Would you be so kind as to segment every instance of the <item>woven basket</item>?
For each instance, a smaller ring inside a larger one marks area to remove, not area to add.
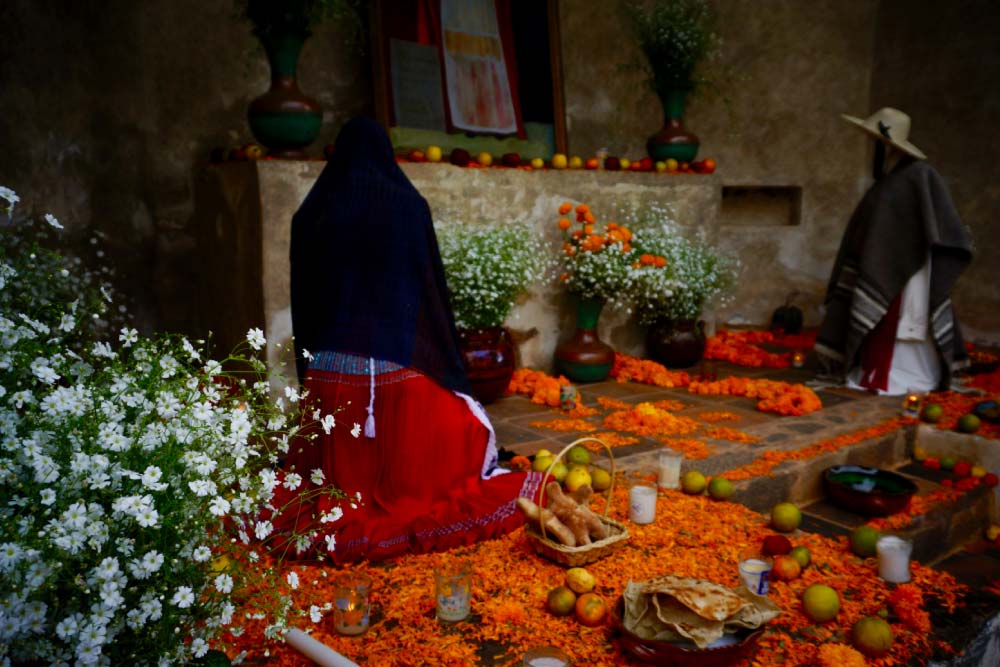
[[[609,446],[599,439],[590,437],[583,437],[567,445],[554,459],[553,464],[561,459],[574,446],[589,440],[599,443],[606,449],[611,463],[611,484],[607,492],[607,500],[603,514],[597,517],[608,527],[609,537],[586,545],[571,547],[562,544],[545,535],[544,526],[540,528],[530,525],[526,525],[526,533],[535,551],[541,555],[555,562],[572,567],[580,566],[594,562],[608,555],[622,546],[629,538],[628,530],[623,524],[607,516],[614,490],[615,466],[614,457]],[[539,501],[539,506],[544,506],[545,487],[548,482],[552,468],[551,464],[543,478]]]

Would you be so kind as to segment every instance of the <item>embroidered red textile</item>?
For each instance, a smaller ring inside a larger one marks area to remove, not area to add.
[[[290,451],[283,470],[300,473],[304,483],[297,492],[280,488],[276,507],[293,502],[274,522],[276,532],[301,534],[313,528],[321,533],[304,556],[312,558],[323,552],[335,562],[351,562],[366,558],[374,562],[404,554],[442,550],[500,536],[522,525],[524,516],[514,507],[517,496],[536,497],[541,477],[538,473],[510,472],[485,479],[481,476],[489,432],[461,398],[411,368],[379,375],[375,395],[376,438],[353,437],[352,426],[364,423],[369,399],[369,378],[311,370],[306,382],[313,404],[324,406],[323,414],[340,406],[335,425],[327,435],[321,429],[314,441],[298,441]],[[322,469],[327,482],[348,493],[351,501],[360,492],[362,504],[352,509],[348,501],[321,496],[300,502],[296,493],[309,488],[313,469]],[[338,520],[321,524],[320,515],[339,505],[345,512]],[[337,545],[329,552],[326,535],[334,534]],[[294,545],[289,545],[288,555],[295,553]]]

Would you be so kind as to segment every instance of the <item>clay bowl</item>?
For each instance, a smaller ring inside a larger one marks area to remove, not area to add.
[[[692,643],[678,643],[643,639],[627,630],[623,625],[624,601],[620,596],[612,610],[612,623],[620,634],[621,643],[625,650],[638,659],[651,664],[678,667],[728,667],[751,655],[756,649],[757,644],[765,629],[763,626],[755,630],[744,630],[726,637],[733,642],[722,646],[700,649]]]
[[[835,504],[844,509],[867,516],[887,516],[904,510],[917,490],[916,484],[905,477],[889,471],[852,465],[831,466],[823,472],[823,483],[826,494]]]

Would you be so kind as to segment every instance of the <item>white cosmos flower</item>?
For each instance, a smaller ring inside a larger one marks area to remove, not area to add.
[[[179,586],[171,599],[171,603],[180,608],[190,608],[195,601],[195,596],[190,586]]]
[[[233,587],[233,578],[229,575],[224,573],[217,576],[214,581],[214,585],[217,591],[224,594],[227,594],[231,592]]]
[[[325,481],[325,475],[322,469],[317,468],[311,471],[310,479],[313,484],[318,486],[322,486]]]
[[[259,328],[250,328],[247,333],[247,343],[255,350],[260,350],[266,343],[263,331]]]
[[[119,336],[119,340],[126,349],[138,341],[138,331],[135,329],[126,327],[121,329]]]
[[[293,590],[298,588],[299,584],[299,578],[296,572],[291,571],[286,575],[286,580],[289,585]]]
[[[285,474],[285,479],[282,485],[289,490],[295,490],[300,486],[302,482],[302,478],[299,474],[292,472]]]
[[[192,555],[192,559],[196,562],[204,562],[208,561],[211,557],[211,550],[206,546],[199,546],[193,550]]]
[[[64,230],[64,227],[54,215],[47,213],[44,216],[45,221],[51,226],[56,229],[60,230]]]
[[[209,511],[215,516],[224,516],[231,510],[231,503],[226,499],[220,496],[215,496],[209,504]]]
[[[321,523],[329,523],[334,522],[340,519],[343,515],[343,509],[339,507],[334,507],[328,512],[322,514],[320,519]]]
[[[320,423],[325,433],[325,434],[329,434],[336,424],[334,415],[330,414],[325,415]]]
[[[355,422],[350,432],[354,438],[359,438],[361,431],[361,425]]]
[[[323,617],[322,610],[316,605],[311,605],[309,611],[310,619],[312,623],[316,624],[320,623]]]
[[[334,534],[325,535],[326,548],[328,552],[333,553],[336,548],[336,538]]]

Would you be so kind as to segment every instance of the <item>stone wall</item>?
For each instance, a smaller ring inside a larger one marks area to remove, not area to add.
[[[972,265],[960,279],[952,295],[966,338],[1000,342],[1000,292],[997,280],[997,265],[1000,258],[1000,187],[995,170],[1000,151],[997,123],[1000,119],[1000,40],[1000,4],[983,0],[942,3],[924,1],[882,0],[879,7],[870,107],[895,106],[912,115],[911,141],[927,154],[930,162],[944,177],[964,223],[970,228],[976,250]]]
[[[868,142],[838,119],[841,111],[863,116],[886,102],[901,105],[915,117],[914,141],[925,148],[951,185],[960,210],[975,235],[980,252],[955,297],[964,323],[975,335],[998,337],[1000,289],[989,276],[1000,250],[991,210],[997,204],[998,188],[988,180],[999,150],[990,122],[997,117],[997,8],[987,0],[941,3],[930,0],[767,0],[715,0],[724,39],[724,61],[734,76],[715,93],[690,99],[686,124],[702,138],[703,154],[717,159],[723,188],[720,243],[742,256],[745,267],[735,303],[720,314],[724,320],[761,324],[790,289],[801,289],[809,323],[819,322],[818,307],[847,216],[867,185]],[[94,232],[103,235],[122,287],[133,299],[142,329],[193,329],[198,321],[189,294],[201,268],[194,259],[198,233],[194,220],[193,174],[214,145],[238,145],[252,140],[244,117],[248,101],[267,88],[267,65],[247,25],[236,19],[232,0],[114,0],[103,4],[7,0],[0,5],[5,37],[0,42],[0,182],[22,194],[21,216],[51,212],[67,224],[69,237],[81,243]],[[569,136],[572,152],[587,156],[602,147],[625,156],[642,155],[645,138],[661,124],[658,105],[635,70],[627,67],[639,55],[613,1],[559,0]],[[327,109],[316,153],[348,118],[372,110],[367,56],[348,45],[336,25],[323,25],[306,44],[300,64],[301,85]]]
[[[200,318],[198,329],[211,332],[218,349],[228,349],[238,343],[250,327],[263,325],[268,342],[268,361],[294,378],[289,352],[291,336],[289,254],[291,217],[321,172],[324,163],[313,161],[265,161],[253,163],[231,163],[200,169],[195,189],[201,278],[192,288],[189,299]],[[721,193],[717,176],[703,175],[677,178],[656,174],[636,174],[602,171],[588,172],[461,169],[448,164],[409,164],[402,165],[411,182],[427,199],[438,226],[482,222],[523,221],[548,241],[552,257],[558,256],[562,241],[556,225],[558,206],[565,201],[615,200],[622,210],[653,206],[669,211],[676,223],[714,235]],[[552,371],[555,345],[574,328],[574,312],[564,289],[556,283],[534,284],[530,293],[520,300],[506,322],[518,343],[520,365]],[[636,356],[645,354],[643,333],[628,313],[608,309],[599,321],[599,334],[618,351]]]

